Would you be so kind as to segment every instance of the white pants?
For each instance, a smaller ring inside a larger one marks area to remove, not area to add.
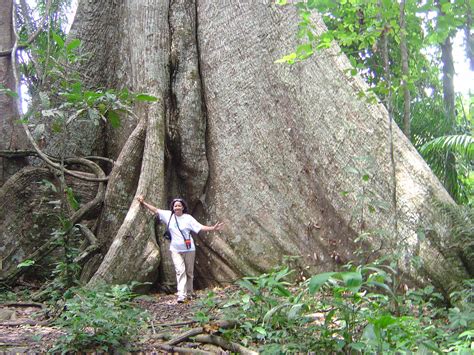
[[[188,295],[192,294],[193,290],[194,267],[195,257],[195,251],[179,253],[172,251],[171,250],[171,254],[175,269],[177,280],[178,297],[185,297]]]

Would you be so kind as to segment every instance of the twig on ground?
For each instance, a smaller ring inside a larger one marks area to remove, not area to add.
[[[1,302],[0,307],[32,307],[45,308],[45,305],[41,303],[33,302],[8,302],[6,303],[2,303]]]
[[[15,327],[25,325],[35,326],[40,325],[46,325],[50,322],[46,321],[36,321],[29,319],[19,319],[19,320],[4,322],[0,322],[0,326],[3,327]]]
[[[198,335],[204,332],[204,328],[202,327],[197,327],[199,328],[194,328],[181,334],[165,343],[167,345],[175,345],[180,343],[186,340],[191,337]]]

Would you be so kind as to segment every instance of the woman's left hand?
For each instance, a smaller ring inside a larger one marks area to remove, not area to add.
[[[220,222],[219,222],[215,224],[212,228],[213,231],[219,231],[223,229],[224,223]]]

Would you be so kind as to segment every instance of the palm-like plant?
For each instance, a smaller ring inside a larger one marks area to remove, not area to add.
[[[464,134],[448,135],[438,137],[427,142],[421,146],[420,152],[431,167],[434,172],[443,183],[446,188],[453,198],[459,203],[473,205],[474,185],[474,139],[472,135]]]

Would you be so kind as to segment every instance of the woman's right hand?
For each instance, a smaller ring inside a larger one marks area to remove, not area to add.
[[[144,198],[143,195],[140,195],[136,197],[136,198],[140,204],[144,202]]]

